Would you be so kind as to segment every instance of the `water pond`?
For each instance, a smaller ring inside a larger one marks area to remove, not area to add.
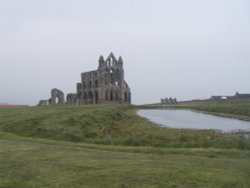
[[[172,128],[189,129],[210,129],[219,130],[223,132],[234,132],[245,131],[250,132],[250,122],[246,121],[243,121],[235,119],[221,117],[213,115],[196,112],[190,110],[170,109],[164,109],[160,110],[140,110],[137,112],[139,116],[146,118],[154,122],[163,126]]]

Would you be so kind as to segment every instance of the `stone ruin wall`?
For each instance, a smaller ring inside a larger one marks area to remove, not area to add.
[[[163,98],[161,99],[161,103],[162,105],[171,104],[177,104],[178,103],[176,98],[175,98],[169,97],[171,98]]]
[[[56,105],[56,104],[60,105],[64,104],[73,105],[96,104],[107,104],[111,103],[126,104],[131,104],[131,94],[130,89],[124,78],[123,61],[121,57],[117,60],[112,52],[105,61],[103,57],[104,56],[100,56],[98,69],[94,71],[86,72],[81,74],[81,82],[76,84],[76,93],[71,93],[67,94],[65,103],[64,97],[64,93],[57,89],[51,89],[51,98],[48,100],[40,100],[38,105]]]

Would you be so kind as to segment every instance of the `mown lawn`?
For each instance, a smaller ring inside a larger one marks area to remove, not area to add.
[[[33,138],[31,139],[15,137],[0,138],[0,187],[250,187],[250,151],[228,150],[214,150],[210,149],[196,150],[188,149],[184,150],[174,149],[170,150],[166,149],[164,154],[160,154],[156,151],[148,154],[144,153],[148,148],[141,148],[141,152],[130,152],[130,148],[123,147],[123,152],[105,150],[105,146],[99,146],[103,150],[97,149],[88,149],[83,145],[75,143],[69,143],[61,141],[50,141]],[[221,156],[220,152],[224,153]]]
[[[235,136],[223,134],[212,131],[197,131],[162,128],[135,115],[137,108],[133,106],[112,105],[101,105],[97,106],[58,106],[0,109],[0,187],[250,187],[250,141],[246,139]]]

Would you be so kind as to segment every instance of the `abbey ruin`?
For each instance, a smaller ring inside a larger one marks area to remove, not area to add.
[[[161,103],[162,105],[171,104],[177,104],[178,103],[176,98],[170,98],[172,97],[168,98],[163,98],[161,99]]]
[[[81,82],[76,84],[76,93],[67,94],[66,99],[66,103],[65,101],[63,92],[55,88],[51,90],[51,98],[47,100],[40,100],[39,105],[47,105],[64,104],[73,105],[96,104],[106,104],[110,103],[127,104],[131,104],[131,94],[130,89],[124,78],[123,61],[120,56],[117,61],[112,52],[105,61],[104,56],[100,56],[99,61],[99,65],[97,70],[88,72],[81,73]]]

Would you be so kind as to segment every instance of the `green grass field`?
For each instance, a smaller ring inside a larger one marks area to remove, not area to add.
[[[250,187],[250,141],[240,137],[209,131],[182,130],[162,128],[139,117],[135,114],[137,107],[133,106],[111,105],[100,105],[96,106],[61,106],[18,108],[0,109],[0,187]]]

